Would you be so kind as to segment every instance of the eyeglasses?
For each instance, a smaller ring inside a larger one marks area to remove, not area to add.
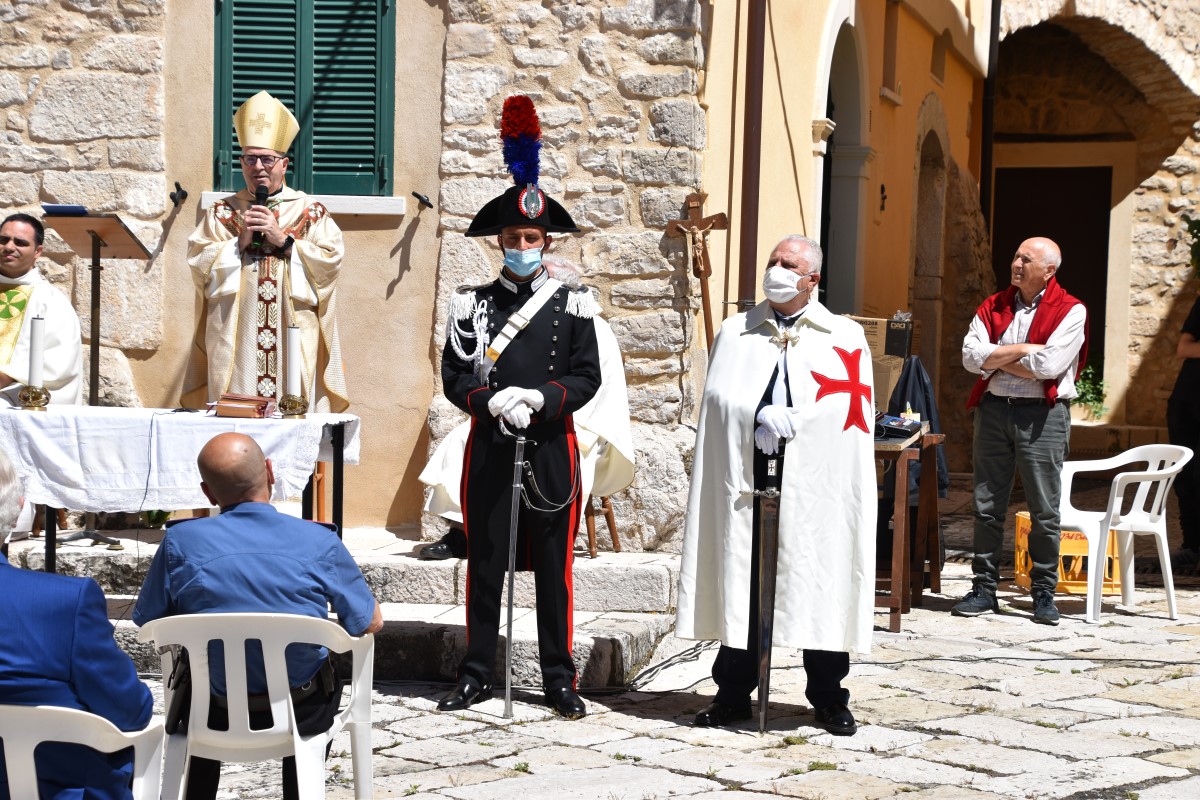
[[[11,242],[20,248],[29,247],[32,243],[31,241],[5,235],[0,237],[0,246],[6,245]]]
[[[242,155],[240,158],[243,164],[250,167],[254,166],[256,162],[267,169],[271,169],[278,161],[283,160],[286,156],[282,157],[270,155]]]
[[[804,269],[799,265],[791,264],[781,260],[775,260],[773,261],[768,261],[767,267],[778,267],[792,271]],[[799,273],[799,278],[804,279],[816,276],[820,274],[814,271]]]

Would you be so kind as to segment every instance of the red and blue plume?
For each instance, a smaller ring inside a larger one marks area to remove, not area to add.
[[[532,101],[525,95],[515,95],[505,99],[501,120],[501,134],[504,160],[517,185],[537,185],[539,174],[539,153],[542,145],[540,127],[536,111]]]

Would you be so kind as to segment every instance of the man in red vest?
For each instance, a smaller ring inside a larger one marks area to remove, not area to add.
[[[1075,378],[1087,360],[1087,312],[1084,304],[1061,288],[1055,277],[1062,260],[1059,247],[1050,239],[1038,237],[1022,242],[1011,263],[1011,286],[982,302],[963,342],[963,367],[980,376],[966,405],[974,410],[974,588],[951,611],[956,616],[977,616],[998,609],[996,594],[1007,510],[1015,472],[1021,476],[1031,520],[1029,551],[1033,564],[1030,572],[1035,622],[1057,626],[1060,617],[1054,603],[1059,559],[1061,468],[1067,453],[1070,430],[1069,401],[1076,397]]]

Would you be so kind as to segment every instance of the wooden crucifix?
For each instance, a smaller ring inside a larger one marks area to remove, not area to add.
[[[707,193],[691,193],[685,199],[687,219],[669,221],[666,230],[667,235],[674,238],[687,236],[689,240],[689,254],[693,275],[700,280],[707,349],[711,350],[714,337],[713,323],[708,280],[711,274],[711,269],[707,247],[707,235],[710,230],[726,230],[728,226],[728,217],[724,212],[704,217],[702,209]]]

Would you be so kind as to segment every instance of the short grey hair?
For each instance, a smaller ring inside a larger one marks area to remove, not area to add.
[[[806,260],[812,272],[821,273],[823,262],[823,252],[819,243],[812,238],[799,234],[791,234],[784,237],[776,246],[777,247],[785,243],[791,243],[801,246],[806,252]]]
[[[0,541],[13,530],[21,509],[21,501],[22,489],[16,471],[6,453],[0,450]]]
[[[581,286],[582,282],[579,268],[569,260],[556,255],[547,254],[542,257],[542,263],[546,268],[550,277],[560,281],[566,286],[574,288]]]

